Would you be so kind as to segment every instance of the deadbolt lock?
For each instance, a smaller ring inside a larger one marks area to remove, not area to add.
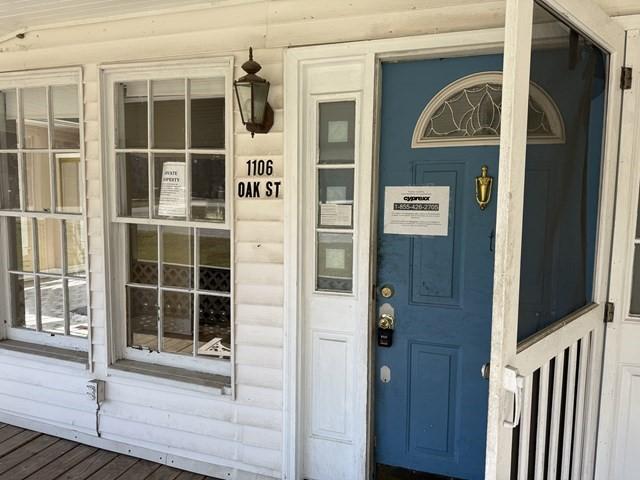
[[[392,286],[390,285],[383,285],[380,290],[380,292],[383,298],[391,298],[394,294],[394,290]]]

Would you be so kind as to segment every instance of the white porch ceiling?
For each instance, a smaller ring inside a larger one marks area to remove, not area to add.
[[[0,0],[0,37],[26,30],[32,30],[44,26],[79,23],[110,18],[118,18],[199,8],[207,8],[220,3],[224,4],[225,0]]]
[[[208,8],[219,5],[255,2],[272,2],[277,5],[278,0],[0,0],[0,39],[8,37],[19,33],[44,27],[91,22],[118,18],[140,16],[158,13],[167,13],[193,9]],[[640,14],[640,0],[594,0],[608,13],[613,16],[619,15]],[[432,0],[415,0],[416,6],[421,8],[429,5]],[[319,0],[297,0],[301,2],[316,2]],[[357,4],[367,0],[350,0]],[[452,5],[456,5],[456,0],[452,0]],[[476,0],[479,2],[492,0]]]

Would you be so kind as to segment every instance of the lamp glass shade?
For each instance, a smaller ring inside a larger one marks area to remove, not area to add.
[[[241,116],[244,124],[253,123],[252,100],[252,82],[239,82],[239,81],[235,83],[236,92],[238,99]]]
[[[266,107],[268,95],[269,87],[269,83],[265,81],[266,82],[253,83],[253,123],[261,125],[263,123]]]

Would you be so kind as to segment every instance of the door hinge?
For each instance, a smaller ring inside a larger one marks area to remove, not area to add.
[[[607,302],[605,303],[604,314],[604,322],[607,323],[612,323],[614,319],[615,308],[615,304],[612,302]]]
[[[621,81],[620,85],[622,90],[627,90],[631,89],[632,85],[632,80],[633,74],[632,67],[625,67],[624,65],[621,69]]]

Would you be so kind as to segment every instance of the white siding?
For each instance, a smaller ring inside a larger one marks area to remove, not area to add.
[[[126,375],[108,371],[109,353],[106,299],[105,228],[109,223],[103,216],[103,199],[99,67],[103,63],[234,54],[236,78],[241,75],[240,65],[246,60],[249,45],[256,47],[255,58],[264,66],[261,74],[272,83],[269,101],[275,112],[275,125],[269,134],[251,138],[242,125],[236,108],[233,120],[235,131],[235,176],[244,177],[244,162],[255,157],[273,159],[275,177],[283,176],[283,48],[292,45],[339,42],[491,27],[502,25],[504,1],[462,0],[415,1],[359,0],[346,3],[342,0],[307,1],[285,0],[232,3],[215,8],[47,29],[28,33],[24,39],[11,38],[0,43],[0,72],[58,66],[82,65],[84,78],[84,114],[91,298],[93,375],[84,370],[41,359],[0,352],[0,419],[16,416],[91,435],[95,428],[95,407],[84,394],[86,380],[95,377],[107,380],[107,399],[101,410],[100,425],[103,441],[114,441],[163,454],[155,459],[169,463],[176,457],[221,466],[233,479],[280,477],[282,456],[283,356],[283,204],[282,200],[236,200],[236,315],[236,399],[168,385],[135,375]],[[612,9],[626,9],[622,1],[605,0]],[[289,188],[284,178],[284,196]]]

